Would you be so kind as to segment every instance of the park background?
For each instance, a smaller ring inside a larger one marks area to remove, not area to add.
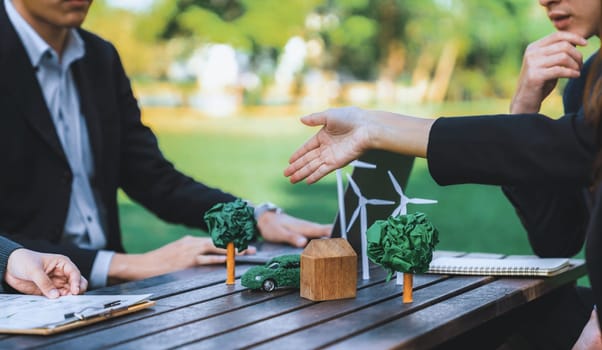
[[[144,122],[156,132],[162,150],[178,169],[207,184],[256,202],[273,201],[293,215],[324,223],[332,223],[337,208],[335,178],[331,175],[314,185],[290,184],[282,174],[290,154],[317,130],[300,125],[299,116],[334,106],[353,105],[427,117],[506,113],[517,81],[524,50],[529,43],[551,33],[554,29],[536,0],[325,0],[135,0],[123,1],[96,0],[84,26],[113,43],[119,52],[140,104]],[[532,255],[525,233],[513,209],[498,187],[477,185],[439,186],[431,178],[425,161],[418,159],[405,192],[411,197],[439,199],[436,205],[409,206],[408,211],[425,211],[441,233],[438,249]],[[163,222],[132,201],[123,193],[119,193],[119,208],[126,249],[133,254],[148,251],[187,234],[204,235],[201,231]],[[555,119],[562,115],[561,93],[566,81],[561,81],[541,110],[545,114]],[[592,54],[595,42],[582,49],[585,58]]]

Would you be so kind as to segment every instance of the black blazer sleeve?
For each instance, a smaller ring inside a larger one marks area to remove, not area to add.
[[[441,185],[468,183],[499,185],[554,186],[561,186],[579,189],[590,184],[591,166],[596,148],[593,144],[593,131],[586,124],[582,114],[572,114],[556,120],[537,114],[504,115],[446,118],[440,118],[432,125],[427,152],[429,170],[436,182]]]
[[[5,283],[4,278],[5,275],[9,257],[13,251],[21,247],[21,246],[14,242],[1,236],[0,237],[0,283],[0,294],[6,291],[10,291],[12,289]]]
[[[526,230],[530,244],[535,254],[542,257],[571,257],[578,253],[583,246],[589,218],[589,206],[587,202],[585,190],[565,189],[561,187],[551,188],[542,187],[514,186],[507,186],[502,188],[503,192],[514,206],[518,216]]]

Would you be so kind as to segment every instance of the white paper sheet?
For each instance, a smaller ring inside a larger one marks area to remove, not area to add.
[[[77,314],[83,317],[90,317],[94,315],[131,306],[149,298],[152,294],[136,295],[87,295],[65,296],[54,299],[38,296],[11,294],[0,294],[0,329],[20,329],[43,328],[56,323],[65,321],[69,319],[78,320],[73,314]]]

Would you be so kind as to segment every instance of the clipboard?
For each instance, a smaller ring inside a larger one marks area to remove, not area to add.
[[[96,307],[86,307],[79,312],[72,312],[61,315],[62,320],[32,327],[13,327],[7,328],[0,326],[0,333],[5,334],[40,335],[50,335],[86,326],[139,311],[154,306],[157,302],[147,299],[150,294],[142,295],[143,299],[130,304],[121,305],[115,301]],[[24,298],[32,296],[19,296],[15,298],[22,297],[24,300],[14,299],[13,303],[23,302],[27,304],[28,300]],[[79,296],[82,297],[108,297],[115,298],[120,296],[99,296]]]

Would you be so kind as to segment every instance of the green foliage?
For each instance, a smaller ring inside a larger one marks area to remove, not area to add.
[[[438,62],[445,60],[442,49],[450,42],[456,44],[457,56],[449,59],[454,66],[453,79],[450,83],[448,97],[460,99],[486,96],[509,97],[515,86],[513,79],[518,73],[524,50],[529,43],[554,31],[540,5],[531,0],[424,0],[418,1],[396,0],[289,0],[285,2],[274,0],[156,0],[149,12],[133,15],[107,7],[104,1],[96,1],[86,25],[115,43],[123,56],[128,72],[161,77],[171,61],[189,56],[191,52],[204,43],[227,43],[251,55],[251,63],[259,71],[268,51],[271,60],[276,61],[286,42],[295,35],[322,44],[320,57],[313,57],[306,62],[308,66],[347,74],[358,80],[372,80],[382,78],[413,83],[408,77],[433,78]],[[588,47],[586,57],[595,50]],[[262,72],[258,72],[262,79],[267,77]]]
[[[215,247],[226,248],[228,243],[233,242],[235,247],[240,251],[247,249],[248,243],[258,235],[253,209],[246,202],[241,199],[237,199],[229,203],[219,203],[215,205],[204,214],[204,218]]]
[[[347,46],[352,49],[357,50],[369,44],[373,40],[377,30],[377,27],[375,22],[363,16],[350,16],[342,22],[341,26],[337,27],[332,33],[332,44],[336,45]]]
[[[316,0],[288,0],[284,2],[280,0],[242,0],[245,10],[244,14],[233,23],[252,41],[257,45],[278,48],[282,48],[292,36],[301,35],[304,33],[304,27],[307,14],[311,12],[322,1]]]
[[[138,16],[136,28],[136,36],[148,43],[151,43],[160,38],[164,37],[164,34],[172,31],[174,27],[172,20],[179,12],[178,1],[165,1],[159,0],[154,2],[152,9],[148,14]]]
[[[146,16],[142,16],[139,27],[146,37],[158,40],[172,39],[178,37],[186,37],[199,42],[229,43],[238,48],[249,51],[255,46],[273,47],[281,49],[291,36],[303,34],[306,15],[321,1],[315,0],[290,0],[285,3],[275,0],[252,1],[248,0],[234,1],[184,1],[160,0],[155,3],[152,11]]]
[[[250,49],[251,43],[238,26],[225,22],[215,13],[205,9],[197,7],[193,7],[180,14],[179,27],[194,34],[196,39],[202,42],[227,43],[246,50]]]

